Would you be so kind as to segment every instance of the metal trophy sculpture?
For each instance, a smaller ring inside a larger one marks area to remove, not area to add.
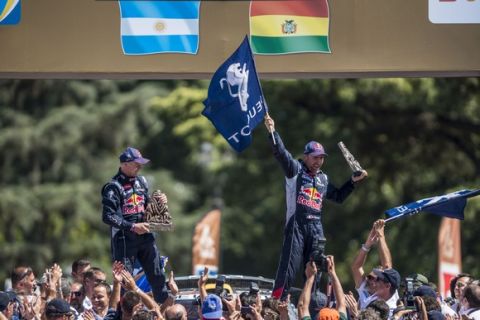
[[[149,225],[150,231],[171,231],[174,229],[173,222],[172,218],[169,212],[167,202],[162,200],[162,195],[164,194],[161,190],[157,190],[153,192],[150,198],[150,202],[149,202],[145,211],[145,220]]]
[[[342,141],[341,141],[337,143],[343,155],[354,174],[354,176],[360,176],[362,173],[363,169],[359,163],[349,151],[346,147]]]

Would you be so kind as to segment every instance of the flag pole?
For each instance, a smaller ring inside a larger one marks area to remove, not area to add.
[[[410,212],[407,212],[402,214],[391,217],[388,218],[384,220],[385,222],[385,223],[399,219],[406,216],[410,216],[416,214],[420,212],[421,211],[417,209]]]

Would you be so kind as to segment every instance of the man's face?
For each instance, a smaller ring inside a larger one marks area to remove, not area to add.
[[[125,175],[129,177],[133,177],[137,176],[138,172],[142,169],[143,165],[133,161],[129,161],[131,162],[125,162],[121,163],[121,170]]]
[[[366,276],[366,285],[367,291],[371,294],[373,294],[376,290],[377,276],[372,272]]]
[[[102,314],[100,313],[107,308],[108,308],[109,301],[109,297],[105,288],[103,285],[101,285],[94,288],[92,298],[92,303],[94,311],[98,314]]]
[[[84,299],[84,295],[82,289],[82,285],[78,283],[73,283],[71,286],[70,300],[69,302],[73,308],[77,309],[77,310],[81,309],[82,303]]]
[[[317,156],[309,155],[304,155],[304,162],[307,167],[311,173],[316,174],[321,168],[324,162],[324,160],[325,156],[321,155]]]
[[[379,297],[384,300],[387,300],[390,296],[390,292],[391,284],[388,282],[377,277],[375,287],[375,294]]]
[[[463,293],[470,279],[469,277],[462,277],[458,279],[455,285],[454,291],[455,293],[455,297],[460,301],[461,301],[463,297]]]
[[[34,273],[33,272],[28,275],[22,280],[23,284],[23,292],[28,295],[29,295],[33,294],[36,288],[36,282]]]

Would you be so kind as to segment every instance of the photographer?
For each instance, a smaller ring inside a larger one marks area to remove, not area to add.
[[[318,320],[327,319],[338,319],[345,320],[347,319],[346,312],[346,304],[345,297],[341,283],[335,271],[334,256],[327,256],[326,258],[328,266],[328,272],[332,284],[335,297],[337,302],[336,309],[324,308],[321,309],[318,315]],[[299,320],[311,320],[311,316],[309,308],[311,297],[311,291],[317,272],[317,265],[311,260],[307,265],[305,270],[306,278],[307,278],[298,303]]]

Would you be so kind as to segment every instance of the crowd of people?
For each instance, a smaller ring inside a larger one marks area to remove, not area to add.
[[[385,238],[385,220],[379,220],[374,223],[365,242],[361,246],[351,265],[356,293],[345,291],[335,269],[334,257],[322,254],[325,242],[321,220],[324,199],[341,203],[351,194],[357,184],[368,176],[365,170],[356,171],[339,189],[330,183],[328,177],[321,169],[327,155],[322,145],[314,140],[306,144],[303,159],[294,159],[285,147],[279,135],[275,130],[274,121],[267,115],[265,124],[270,135],[273,153],[285,173],[287,213],[282,252],[271,296],[262,296],[257,292],[242,292],[237,295],[207,292],[208,269],[198,279],[198,317],[207,320],[285,320],[289,319],[310,320],[356,319],[360,320],[421,319],[473,319],[480,320],[480,281],[467,274],[459,274],[451,282],[449,299],[440,295],[436,286],[421,274],[413,274],[403,278],[393,266],[392,257]],[[120,165],[116,175],[102,188],[102,220],[111,227],[112,256],[113,262],[112,269],[107,271],[94,266],[87,260],[80,259],[72,263],[71,277],[65,277],[62,269],[56,264],[48,268],[39,281],[31,267],[18,265],[11,273],[11,288],[0,294],[0,320],[187,320],[187,309],[176,298],[179,290],[172,271],[166,280],[163,261],[155,244],[155,237],[144,217],[150,203],[147,179],[137,174],[148,161],[137,149],[129,147],[119,155]],[[290,298],[291,284],[300,265],[304,267],[305,277],[304,286],[296,306]],[[368,272],[363,269],[368,255],[376,246],[381,264]],[[132,275],[137,261],[143,269],[149,286],[140,286]],[[322,290],[319,283],[323,272],[329,277],[329,290]],[[107,283],[107,272],[112,274],[113,283]],[[161,202],[166,203],[166,196],[162,195]]]
[[[322,320],[339,319],[379,320],[396,319],[480,319],[480,281],[469,274],[458,274],[450,283],[451,297],[442,297],[434,284],[421,274],[413,274],[402,278],[392,265],[392,257],[385,238],[383,220],[378,220],[373,225],[366,240],[359,249],[351,264],[351,270],[355,285],[355,293],[343,289],[341,280],[336,274],[334,256],[324,256],[330,291],[315,286],[322,267],[322,261],[309,261],[305,266],[305,283],[296,307],[291,303],[289,295],[282,299],[244,292],[237,295],[221,295],[207,292],[208,269],[198,279],[198,293],[200,300],[198,308],[199,319],[261,320],[316,319]],[[120,261],[114,262],[110,271],[113,283],[107,283],[107,271],[91,265],[88,260],[81,259],[72,263],[71,274],[67,276],[57,264],[50,266],[38,280],[32,268],[25,266],[15,267],[11,274],[11,288],[0,293],[0,320],[136,320],[187,320],[187,309],[175,298],[179,292],[173,272],[169,274],[167,282],[168,296],[163,302],[156,301],[152,292],[144,292],[131,274]],[[370,251],[374,248],[378,250],[379,266],[368,272],[363,269]]]

